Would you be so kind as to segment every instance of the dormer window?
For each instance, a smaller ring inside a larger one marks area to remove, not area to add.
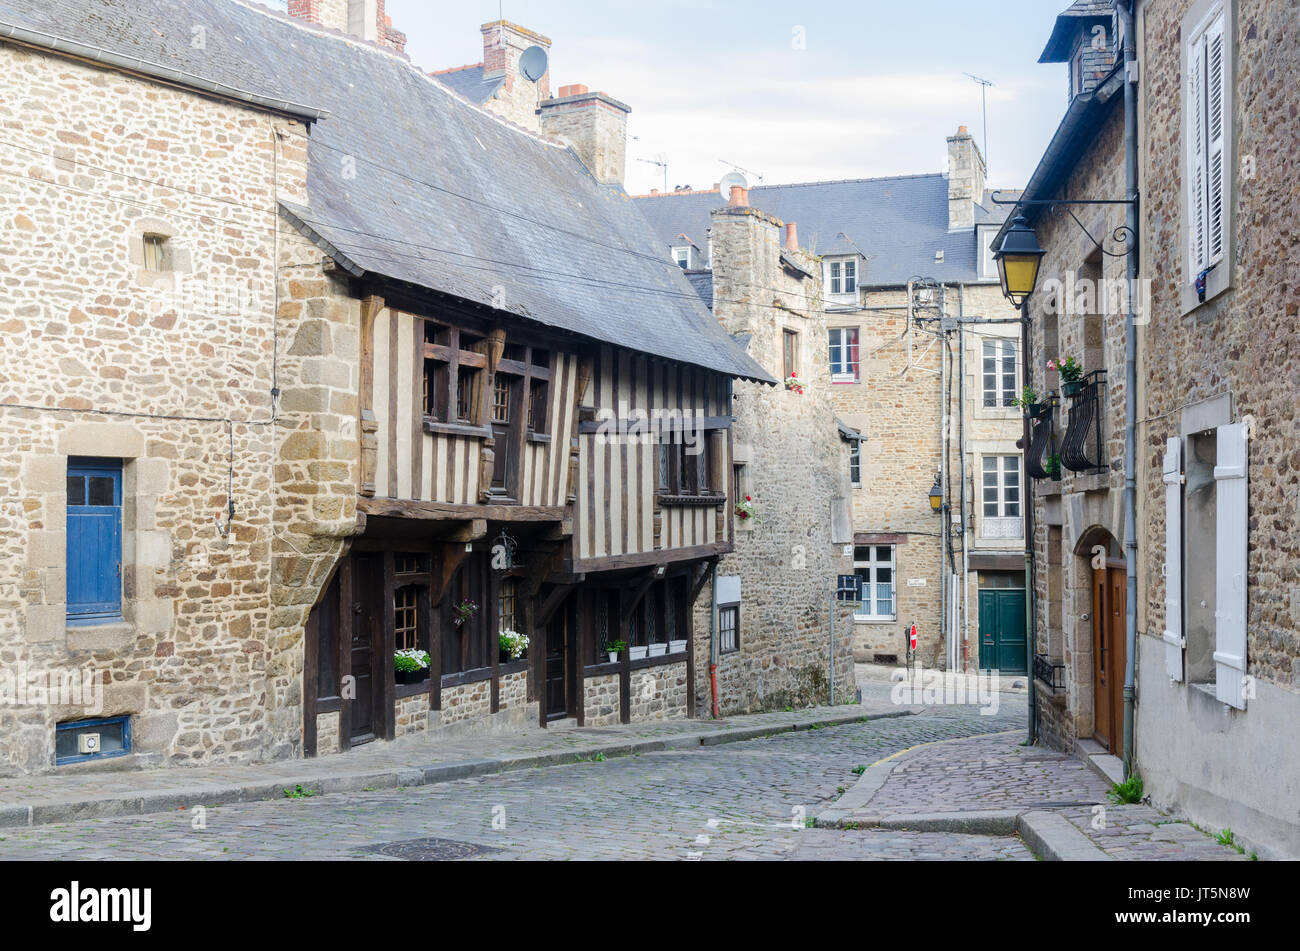
[[[691,269],[694,265],[694,259],[693,248],[689,246],[677,246],[672,249],[673,258],[677,265],[683,269]]]
[[[829,294],[835,296],[853,295],[857,293],[857,260],[854,258],[831,259],[827,263],[827,273],[826,282]]]

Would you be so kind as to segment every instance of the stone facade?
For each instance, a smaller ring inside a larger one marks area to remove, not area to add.
[[[596,179],[603,184],[622,184],[625,176],[628,106],[601,92],[591,92],[585,85],[576,84],[560,87],[558,97],[541,102],[539,117],[541,133],[567,143],[577,154]]]
[[[617,674],[583,678],[585,726],[598,726],[618,724],[621,720],[620,705],[619,678]]]
[[[851,573],[851,562],[845,553],[847,519],[840,518],[843,535],[833,538],[833,513],[846,507],[848,447],[840,435],[831,402],[821,270],[818,260],[789,240],[782,222],[746,204],[735,204],[712,213],[714,313],[729,332],[748,340],[748,351],[776,378],[785,379],[784,336],[794,332],[795,367],[805,391],[740,382],[734,384],[734,459],[741,467],[739,495],[752,495],[756,516],[749,521],[733,516],[737,536],[735,552],[720,559],[717,576],[737,579],[740,591],[738,650],[719,654],[717,675],[720,710],[726,714],[826,700],[829,696],[831,595],[837,575]],[[707,586],[695,604],[697,708],[710,709],[709,638],[712,600]],[[851,611],[838,607],[834,651],[836,698],[841,702],[854,697]]]
[[[686,663],[662,665],[633,671],[631,675],[630,713],[632,721],[685,718],[687,714],[687,696],[689,688]]]
[[[303,128],[292,121],[4,44],[1,119],[15,145],[0,158],[7,180],[0,216],[6,222],[0,317],[6,353],[0,371],[0,494],[7,499],[0,511],[0,663],[39,669],[90,668],[105,677],[103,716],[133,716],[136,760],[141,765],[253,760],[290,751],[301,724],[288,728],[272,701],[280,647],[272,633],[274,471],[278,442],[272,391],[280,343],[291,337],[294,322],[276,323],[275,228],[277,198],[301,197],[306,187]],[[70,456],[122,460],[122,621],[77,628],[66,623],[66,474]],[[0,772],[50,770],[56,723],[88,716],[77,707],[5,707],[0,710]],[[159,270],[146,269],[142,249],[145,234],[165,238]]]

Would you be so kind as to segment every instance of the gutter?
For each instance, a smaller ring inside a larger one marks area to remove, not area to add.
[[[325,111],[286,100],[269,97],[207,79],[176,69],[52,35],[9,24],[0,23],[0,38],[56,53],[102,64],[108,67],[187,87],[226,99],[241,102],[287,115],[309,122],[317,121],[329,115]]]

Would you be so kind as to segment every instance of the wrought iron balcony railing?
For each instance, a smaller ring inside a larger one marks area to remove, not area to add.
[[[1062,690],[1065,686],[1064,681],[1065,664],[1052,661],[1047,655],[1036,654],[1034,660],[1034,677],[1054,691]]]
[[[1025,463],[1028,476],[1033,479],[1060,478],[1060,460],[1058,454],[1054,411],[1057,404],[1056,398],[1052,394],[1044,404],[1037,404],[1039,416],[1031,417],[1030,427],[1030,444],[1025,455]]]
[[[1103,447],[1102,418],[1102,397],[1105,386],[1106,375],[1104,370],[1096,370],[1084,377],[1082,389],[1070,399],[1068,426],[1060,448],[1061,463],[1073,472],[1104,472],[1109,470]]]

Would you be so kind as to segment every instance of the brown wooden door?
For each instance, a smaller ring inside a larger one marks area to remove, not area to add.
[[[569,626],[567,622],[568,612],[562,608],[557,612],[547,626],[547,645],[545,677],[546,715],[548,719],[564,718],[568,713],[568,634]]]
[[[355,565],[358,608],[353,626],[350,674],[353,679],[354,698],[351,702],[351,739],[353,743],[372,739],[375,734],[375,700],[380,687],[376,682],[374,663],[375,646],[379,642],[383,608],[383,586],[377,558],[369,556],[357,558]]]
[[[1110,560],[1103,569],[1093,569],[1093,613],[1092,617],[1094,660],[1094,734],[1114,755],[1122,755],[1123,701],[1123,685],[1126,661],[1126,568],[1123,561]]]

